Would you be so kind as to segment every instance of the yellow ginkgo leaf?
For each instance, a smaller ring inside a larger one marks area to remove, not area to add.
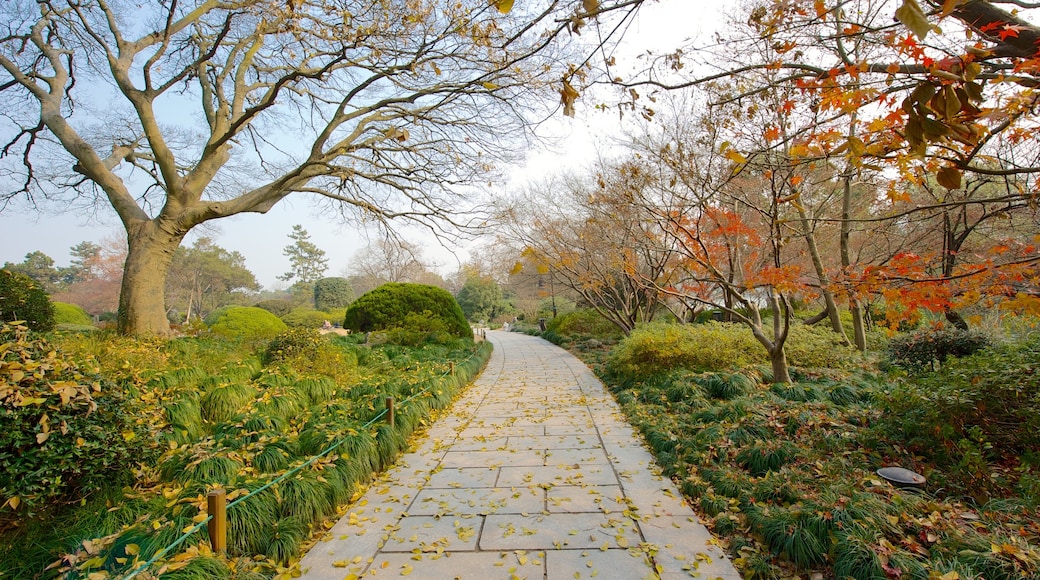
[[[491,3],[503,14],[509,13],[513,6],[515,0],[491,0]]]

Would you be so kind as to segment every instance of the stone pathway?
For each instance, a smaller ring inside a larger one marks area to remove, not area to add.
[[[603,385],[579,359],[541,339],[515,333],[487,332],[496,349],[485,372],[441,420],[436,421],[416,450],[404,454],[396,466],[379,478],[299,564],[305,579],[383,578],[400,577],[435,580],[513,578],[556,580],[599,577],[606,580],[695,578],[735,580],[741,578],[669,479],[664,478]]]

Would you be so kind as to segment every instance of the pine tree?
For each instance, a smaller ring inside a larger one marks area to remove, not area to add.
[[[321,278],[328,267],[328,260],[325,252],[311,242],[309,234],[300,224],[293,225],[293,231],[288,237],[294,242],[284,248],[283,254],[289,258],[291,267],[290,271],[278,277],[279,280],[288,281],[295,279],[300,282],[309,284]]]

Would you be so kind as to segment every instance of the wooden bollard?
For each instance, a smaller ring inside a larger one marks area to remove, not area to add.
[[[450,373],[453,377],[456,373],[456,364],[453,360],[450,363]]]
[[[386,415],[387,424],[391,427],[395,427],[395,416],[394,397],[387,397],[385,402],[387,411],[387,417]]]
[[[211,547],[214,553],[221,554],[226,552],[227,537],[226,492],[224,489],[214,489],[207,494],[207,510],[211,518],[207,524]]]

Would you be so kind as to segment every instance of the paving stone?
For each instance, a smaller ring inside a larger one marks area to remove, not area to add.
[[[464,467],[482,467],[491,468],[507,466],[513,467],[520,466],[542,466],[544,462],[543,452],[528,450],[507,449],[505,450],[477,451],[452,451],[445,454],[441,466],[446,469]]]
[[[546,552],[547,580],[567,580],[593,578],[601,580],[641,580],[647,577],[651,565],[642,552],[619,549],[609,549],[605,551],[594,549],[590,550],[554,550]]]
[[[384,552],[404,552],[439,553],[445,551],[469,551],[476,548],[483,520],[481,516],[460,516],[448,517],[426,516],[410,516],[401,519],[381,549]]]
[[[492,487],[496,487],[499,469],[490,469],[485,468],[460,468],[444,469],[430,475],[429,480],[425,487],[432,488]]]
[[[662,574],[676,575],[680,577],[722,578],[735,580],[739,578],[725,554],[716,544],[710,533],[697,521],[696,516],[692,514],[686,517],[657,517],[640,523],[640,528],[647,542],[658,547],[656,561],[662,568]],[[691,576],[695,572],[702,576]]]
[[[425,489],[420,491],[408,509],[409,515],[459,515],[507,513],[517,514],[526,513],[540,513],[546,509],[545,490],[541,488],[465,488],[463,489]]]
[[[545,434],[544,426],[534,425],[510,426],[501,422],[487,421],[478,426],[472,426],[465,429],[459,434],[459,439],[467,439],[475,437],[499,437],[504,436],[511,437],[534,436],[541,436]]]
[[[406,577],[410,580],[512,580],[516,578],[543,579],[545,566],[544,558],[534,554],[507,552],[447,552],[442,554],[423,554],[419,555],[391,554],[380,555],[373,563],[365,578],[397,578]],[[342,575],[334,577],[339,580]]]
[[[594,448],[600,446],[599,438],[594,432],[578,435],[528,436],[510,436],[506,446],[515,449],[537,449],[542,450],[556,448]]]
[[[611,463],[602,447],[580,449],[554,448],[542,452],[545,460],[545,465],[571,465],[578,464],[582,465],[589,464],[599,464],[606,465]]]
[[[507,443],[508,437],[503,436],[501,437],[485,437],[462,439],[457,439],[451,446],[451,451],[461,452],[466,451],[481,451],[504,450],[508,449]]]
[[[583,464],[575,464],[562,466],[553,465],[532,467],[501,467],[498,482],[499,487],[518,486],[590,485],[607,485],[619,483],[610,465]]]
[[[490,515],[486,517],[479,545],[482,550],[517,550],[585,549],[589,548],[598,549],[625,548],[637,546],[641,540],[638,531],[632,521],[622,516],[596,513],[559,513],[526,516],[504,515]]]
[[[621,487],[617,485],[590,485],[588,486],[556,486],[546,491],[546,509],[552,513],[568,513],[591,512],[614,513],[623,512],[628,506],[624,501]]]

